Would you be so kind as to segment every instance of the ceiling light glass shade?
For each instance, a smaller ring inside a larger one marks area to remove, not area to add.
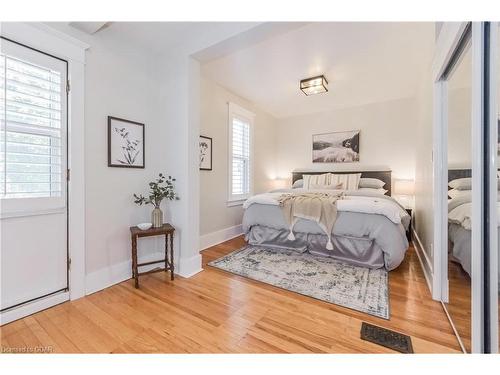
[[[322,93],[328,92],[328,82],[325,77],[323,75],[301,80],[300,83],[300,89],[306,96]]]

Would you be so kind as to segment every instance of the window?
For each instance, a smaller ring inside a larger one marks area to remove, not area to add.
[[[228,205],[235,205],[240,204],[251,195],[252,191],[252,133],[254,114],[232,103],[229,103],[229,162],[229,190]]]
[[[0,54],[0,198],[27,198],[60,197],[64,195],[62,182],[65,175],[62,158],[65,147],[63,136],[65,113],[65,72],[42,66],[35,62],[40,57],[36,56],[31,60],[12,56],[8,52]],[[41,55],[33,51],[28,52]]]

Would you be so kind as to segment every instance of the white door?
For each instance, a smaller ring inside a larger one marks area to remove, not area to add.
[[[68,299],[68,288],[67,196],[67,62],[57,58],[4,39],[0,39],[0,234],[0,264],[1,280],[0,295],[1,325]]]

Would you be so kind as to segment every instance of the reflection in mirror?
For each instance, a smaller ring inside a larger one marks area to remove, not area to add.
[[[498,244],[497,251],[498,249],[497,257],[498,261],[497,268],[498,280],[497,291],[499,295],[497,300],[498,308],[498,327],[497,325],[499,344],[498,342],[499,353],[500,351],[500,227],[499,222],[500,218],[497,216],[497,223],[493,223],[497,226],[498,240]],[[497,109],[500,109],[500,58],[497,54],[497,77],[498,81],[497,86],[497,98],[498,102]],[[500,112],[498,112],[497,115],[498,128],[497,126],[498,134],[498,140],[497,159],[496,161],[498,169],[499,165],[500,145]],[[497,47],[498,47],[497,53],[500,53],[500,38],[498,38],[499,42]],[[500,176],[500,172],[497,172],[497,176],[493,176],[496,178]],[[500,37],[500,26],[499,24],[498,35]],[[496,194],[500,195],[500,191]]]
[[[449,302],[446,306],[464,348],[467,352],[471,352],[471,230],[470,223],[472,190],[471,171],[472,162],[471,143],[471,113],[472,63],[470,43],[461,51],[461,54],[447,77],[448,85],[448,234],[448,260]]]

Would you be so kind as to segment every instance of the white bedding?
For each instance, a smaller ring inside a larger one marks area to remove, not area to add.
[[[402,224],[402,218],[408,215],[395,201],[373,194],[359,195],[352,191],[345,191],[345,195],[342,199],[337,201],[337,211],[362,213],[383,215],[396,224]],[[245,201],[243,207],[245,209],[254,204],[272,205],[279,206],[278,200],[279,196],[286,192],[292,192],[307,191],[307,189],[284,189],[279,191],[260,194],[253,196]],[[317,191],[332,192],[332,190],[315,190]]]

